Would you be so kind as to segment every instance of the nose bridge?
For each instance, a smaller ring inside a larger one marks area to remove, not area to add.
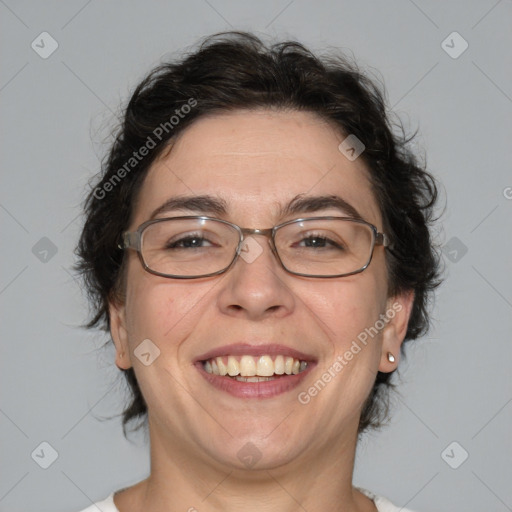
[[[268,241],[272,252],[277,261],[281,263],[274,243],[273,236],[274,228],[266,228],[262,229],[256,228],[239,228],[243,236],[240,242],[241,251],[243,251],[244,243],[248,238],[254,235],[266,237]]]
[[[257,229],[259,228],[240,228],[242,233],[245,239],[245,235],[261,235],[271,239],[273,230],[273,228]]]

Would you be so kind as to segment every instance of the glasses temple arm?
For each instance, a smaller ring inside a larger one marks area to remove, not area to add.
[[[122,234],[121,243],[117,244],[119,249],[126,249],[130,248],[138,250],[139,247],[140,237],[138,232],[126,232]]]
[[[375,241],[376,245],[381,245],[385,247],[389,247],[391,245],[390,242],[389,237],[387,237],[384,233],[378,232],[377,231]]]

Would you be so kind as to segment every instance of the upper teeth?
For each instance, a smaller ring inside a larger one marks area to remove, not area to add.
[[[306,369],[308,363],[289,356],[277,355],[274,360],[270,355],[263,355],[258,357],[254,357],[249,355],[244,355],[239,358],[232,356],[216,357],[208,360],[203,363],[204,369],[209,373],[223,376],[228,375],[233,377],[238,375],[246,377],[257,376],[268,377],[275,374],[279,375],[288,374],[286,375],[297,374]]]

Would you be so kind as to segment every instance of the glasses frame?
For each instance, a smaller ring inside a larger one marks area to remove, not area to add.
[[[383,233],[378,231],[377,227],[367,221],[357,218],[349,217],[327,216],[298,218],[282,223],[271,228],[261,229],[244,228],[225,220],[207,216],[180,216],[152,219],[143,223],[134,231],[127,231],[122,234],[122,241],[118,246],[121,250],[131,249],[136,250],[140,261],[144,269],[151,274],[172,279],[195,279],[211,277],[227,272],[235,263],[240,255],[246,237],[254,235],[264,236],[268,239],[273,253],[277,260],[285,271],[293,275],[312,278],[330,278],[345,277],[363,272],[372,261],[375,246],[389,247],[389,238]],[[161,273],[150,268],[146,263],[142,254],[142,240],[143,232],[151,225],[171,220],[186,220],[206,220],[219,222],[235,229],[239,235],[239,241],[232,261],[224,268],[218,271],[207,274],[185,276]],[[357,270],[347,273],[332,275],[313,275],[291,271],[285,266],[280,257],[275,244],[275,233],[284,226],[310,220],[343,220],[362,224],[370,228],[373,234],[371,251],[368,260],[364,266]]]

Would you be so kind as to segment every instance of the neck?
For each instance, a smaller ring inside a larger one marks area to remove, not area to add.
[[[317,511],[357,512],[376,511],[374,503],[352,487],[352,481],[357,435],[357,424],[350,432],[328,441],[322,439],[317,446],[308,448],[299,459],[281,464],[268,464],[260,469],[235,469],[217,462],[194,456],[192,448],[165,436],[150,420],[151,458],[151,474],[147,479],[136,486],[116,496],[116,504],[121,512],[133,510],[146,510],[152,512],[166,512],[171,508],[175,510],[209,512],[219,511],[234,512],[243,508],[244,512],[294,512],[298,510]]]

